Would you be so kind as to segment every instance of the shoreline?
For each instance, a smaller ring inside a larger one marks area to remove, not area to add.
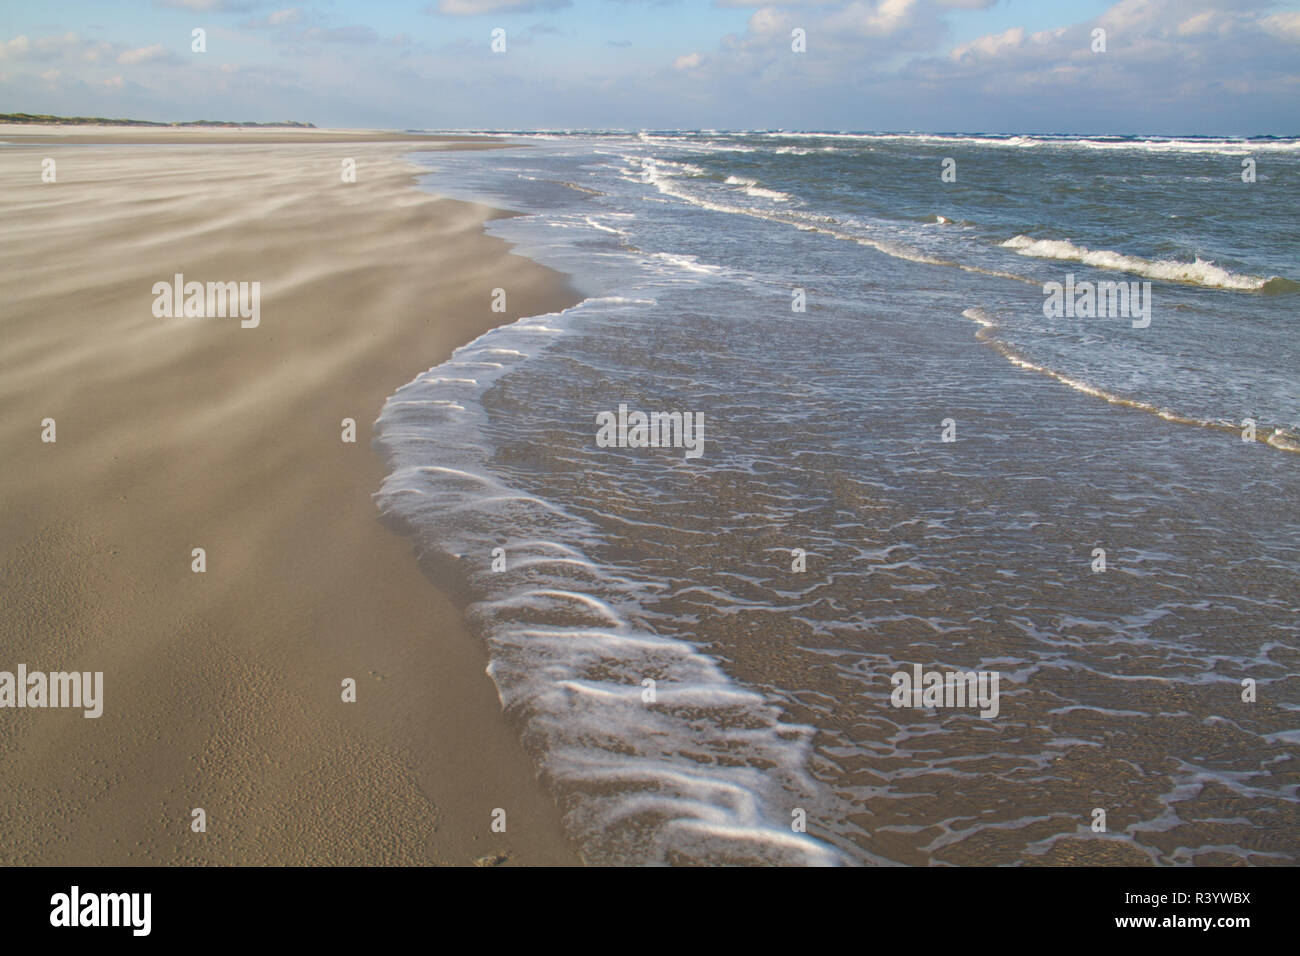
[[[11,465],[0,474],[0,571],[9,600],[0,611],[1,668],[104,671],[104,716],[91,721],[69,711],[0,710],[0,823],[4,864],[134,865],[143,864],[580,864],[560,825],[560,813],[501,712],[482,646],[468,633],[448,593],[419,568],[410,542],[385,526],[372,499],[387,471],[370,442],[371,424],[393,391],[492,327],[578,302],[565,277],[513,253],[482,226],[505,212],[434,196],[415,187],[421,170],[402,158],[415,148],[490,148],[490,141],[367,138],[281,143],[233,130],[217,139],[238,149],[184,149],[195,141],[178,130],[178,147],[122,152],[76,136],[60,141],[57,182],[41,183],[41,164],[28,149],[0,149],[0,242],[17,282],[2,321],[0,438]],[[261,281],[261,325],[242,329],[237,318],[159,319],[150,314],[150,286],[179,272],[198,281]],[[490,312],[490,291],[509,288],[509,312]],[[355,156],[358,182],[340,183],[340,159]],[[339,440],[344,417],[356,419],[356,444]],[[344,677],[356,679],[357,703],[341,702]],[[190,570],[193,547],[205,547],[205,573]],[[42,420],[56,419],[57,441],[41,442]],[[496,808],[507,809],[507,833],[490,830]],[[195,807],[206,812],[207,832],[190,830]]]
[[[0,123],[0,141],[14,145],[227,145],[337,144],[420,143],[438,149],[489,148],[501,139],[488,134],[476,135],[407,133],[381,130],[299,129],[280,127],[147,127],[70,124],[34,124]]]

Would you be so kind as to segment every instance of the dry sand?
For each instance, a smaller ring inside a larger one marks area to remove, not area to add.
[[[419,570],[406,540],[383,528],[372,500],[385,468],[369,444],[371,423],[392,391],[496,323],[567,306],[577,299],[561,276],[519,257],[481,231],[487,208],[438,199],[415,189],[409,142],[359,142],[353,133],[282,144],[260,131],[176,131],[182,146],[102,147],[75,129],[66,145],[0,149],[0,669],[104,671],[104,715],[91,720],[72,710],[0,709],[0,864],[463,864],[504,854],[510,864],[578,863],[561,832],[558,812],[502,716],[482,648],[463,628],[452,604]],[[247,329],[230,318],[154,318],[152,286],[179,271],[190,281],[261,281],[261,326]],[[0,142],[45,141],[51,131],[0,126]],[[114,130],[111,138],[153,143],[161,131]],[[508,288],[510,313],[489,312],[494,287]],[[345,416],[359,423],[356,445],[339,439]],[[340,161],[357,159],[358,182],[342,183]],[[41,182],[41,159],[56,158],[57,183]],[[207,572],[191,572],[191,549],[206,548]],[[206,810],[207,833],[191,832],[191,809]],[[358,702],[340,700],[345,677],[357,680]],[[57,442],[41,442],[41,421],[56,419]],[[507,833],[490,831],[495,808],[507,810]]]

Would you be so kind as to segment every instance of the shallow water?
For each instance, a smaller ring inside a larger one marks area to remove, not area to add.
[[[1295,339],[1300,143],[1231,141],[668,133],[529,136],[530,149],[425,156],[431,189],[525,212],[490,226],[526,254],[570,274],[589,299],[564,314],[534,317],[489,333],[396,393],[381,414],[379,444],[394,465],[379,505],[408,528],[428,556],[454,562],[504,704],[561,802],[573,835],[593,862],[1006,863],[1064,862],[1295,863],[1298,856],[1297,605],[1300,400]],[[998,673],[999,709],[894,707],[891,674],[912,669]],[[1123,317],[1047,319],[1043,283],[1150,281],[1150,326]],[[597,416],[620,407],[704,416],[702,455],[679,448],[600,447]],[[1257,159],[1257,183],[1240,182],[1243,156]],[[955,159],[957,182],[940,182],[943,158]],[[1240,440],[1246,418],[1256,422],[1257,442]]]

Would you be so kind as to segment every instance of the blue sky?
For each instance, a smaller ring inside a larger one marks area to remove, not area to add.
[[[300,0],[72,0],[44,3],[4,0],[0,16],[0,110],[156,119],[303,120],[325,125],[397,128],[753,128],[1133,133],[1300,134],[1300,3],[1241,0],[792,0],[773,3],[692,0]],[[191,30],[206,30],[206,52],[191,50]],[[491,50],[492,29],[505,29],[506,52]],[[806,34],[806,53],[791,50],[794,29]],[[1091,49],[1097,28],[1107,31],[1105,53]]]

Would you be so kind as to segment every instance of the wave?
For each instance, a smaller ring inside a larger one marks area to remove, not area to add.
[[[932,133],[914,132],[740,131],[671,130],[633,133],[627,130],[477,131],[439,130],[444,133],[507,134],[521,139],[558,140],[588,136],[633,140],[646,145],[664,145],[701,152],[751,152],[756,149],[743,141],[754,138],[789,140],[822,140],[833,144],[821,147],[820,151],[835,151],[840,143],[852,146],[877,142],[966,145],[979,147],[1017,149],[1070,149],[1247,156],[1255,153],[1300,154],[1300,137],[1173,137],[1063,134]],[[802,155],[816,151],[805,147],[781,145],[776,151],[780,153]]]
[[[646,157],[643,161],[643,165],[647,167],[660,167],[669,169],[678,170],[687,175],[695,177],[707,175],[707,171],[697,165],[653,157]]]
[[[960,314],[980,326],[975,339],[991,346],[1016,367],[1043,374],[1075,390],[1101,399],[1112,404],[1145,412],[1174,423],[1228,432],[1240,436],[1242,427],[1226,421],[1217,421],[1193,417],[1137,399],[1123,396],[1030,360],[996,337],[997,323],[985,309],[968,308]],[[1256,425],[1260,441],[1279,450],[1300,453],[1300,435],[1293,434],[1282,427]]]
[[[660,176],[657,171],[651,171],[647,179],[661,194],[675,198],[694,206],[717,212],[742,215],[791,226],[802,231],[816,233],[871,248],[894,258],[924,264],[958,269],[967,272],[1036,285],[1038,280],[1012,273],[958,262],[928,253],[907,243],[893,239],[879,238],[848,231],[853,226],[831,216],[815,214],[799,210],[775,211],[770,209],[739,206],[706,198],[671,184],[670,177]],[[797,201],[795,197],[782,194],[789,201]],[[944,220],[944,224],[951,224],[951,220]],[[960,225],[969,225],[963,220]],[[750,193],[752,186],[744,192]]]
[[[624,156],[626,160],[642,164],[642,175],[663,195],[677,199],[696,207],[718,212],[748,216],[788,225],[804,231],[818,233],[872,248],[896,258],[927,264],[954,267],[981,272],[985,271],[933,256],[904,243],[887,239],[879,239],[844,231],[847,225],[834,218],[793,210],[789,212],[776,212],[769,209],[741,206],[704,197],[675,185],[672,181],[676,177],[662,175],[659,168],[645,164],[638,156]],[[795,197],[780,192],[785,201],[794,201]],[[752,195],[755,187],[750,186],[742,192]],[[1022,277],[1005,274],[1005,277],[1028,281]],[[739,177],[728,177],[738,181],[732,185],[742,185]]]
[[[1234,273],[1210,262],[1198,258],[1190,263],[1173,260],[1153,260],[1108,250],[1091,250],[1067,240],[1037,239],[1023,235],[1017,235],[1001,243],[1002,247],[1014,250],[1021,255],[1039,258],[1072,261],[1099,268],[1132,273],[1153,279],[1237,291],[1280,293],[1300,290],[1300,284],[1281,277],[1264,277]]]
[[[1300,153],[1300,138],[1256,139],[1169,137],[1109,137],[1105,136],[964,134],[942,133],[857,133],[835,132],[781,132],[756,133],[764,137],[784,139],[823,139],[850,142],[901,142],[934,143],[1015,149],[1052,147],[1120,151],[1200,153],[1241,156],[1257,152]]]
[[[375,441],[391,469],[375,499],[385,520],[413,538],[423,565],[438,569],[440,580],[454,581],[472,630],[484,641],[503,710],[561,806],[567,831],[578,841],[586,861],[601,863],[733,862],[832,865],[845,862],[837,850],[789,828],[791,809],[816,805],[821,789],[806,771],[811,749],[812,728],[788,723],[766,696],[736,684],[713,659],[688,642],[661,637],[640,616],[638,597],[654,585],[590,557],[602,546],[598,529],[553,503],[510,486],[495,470],[483,395],[503,376],[551,347],[585,310],[638,312],[651,300],[631,296],[591,298],[563,313],[532,317],[492,330],[398,390],[386,403],[375,426]],[[655,700],[643,698],[649,681]]]
[[[792,198],[789,194],[756,186],[750,186],[744,190],[747,195],[756,198],[760,198],[783,202],[788,202]]]
[[[739,187],[718,198],[702,196],[698,189],[685,189],[673,180],[707,180],[698,167],[623,154],[624,161],[639,165],[641,180],[654,185],[660,193],[709,210],[765,219],[867,246],[896,258],[1036,285],[1038,281],[1023,275],[960,262],[922,250],[906,242],[864,234],[832,216],[819,215],[801,210],[777,211],[769,207],[740,206],[725,200],[738,194],[796,206],[801,204],[797,196],[761,187],[755,178],[732,175],[725,177],[724,186]],[[1092,250],[1063,239],[1039,239],[1017,234],[999,245],[1027,257],[1077,262],[1097,268],[1127,272],[1157,280],[1233,291],[1285,294],[1300,292],[1300,283],[1280,276],[1265,277],[1234,272],[1199,258],[1189,263],[1172,260],[1153,260],[1109,250]],[[972,226],[968,220],[955,221],[936,213],[932,224]]]
[[[788,193],[761,187],[757,180],[745,177],[729,176],[723,181],[727,185],[744,187],[742,191],[752,197],[781,202],[789,202],[794,198]]]

